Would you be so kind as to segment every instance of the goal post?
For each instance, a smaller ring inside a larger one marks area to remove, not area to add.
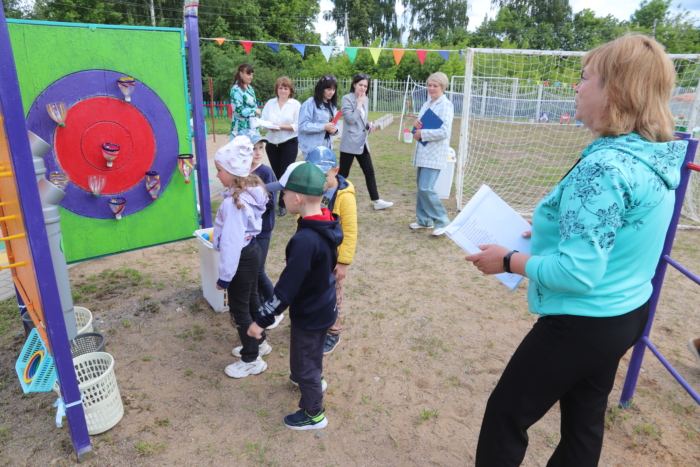
[[[574,85],[579,81],[583,52],[469,48],[464,50],[465,64],[462,116],[457,160],[456,193],[457,208],[461,209],[482,184],[488,185],[511,206],[523,215],[531,215],[536,205],[566,173],[593,139],[591,132],[574,119]],[[692,133],[700,123],[700,82],[700,54],[672,54],[672,59],[677,72],[676,86],[671,106],[676,122],[676,130]],[[700,183],[696,174],[689,185],[683,212],[685,223],[700,224]]]

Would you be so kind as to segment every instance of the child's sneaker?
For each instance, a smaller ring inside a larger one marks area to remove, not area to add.
[[[340,335],[327,335],[323,354],[326,355],[330,354],[336,347],[340,340]]]
[[[264,340],[259,346],[259,357],[266,356],[272,352],[272,347]],[[241,357],[242,346],[237,346],[232,349],[232,355],[239,358]]]
[[[308,415],[305,410],[301,409],[295,413],[288,415],[284,418],[284,422],[287,427],[294,430],[311,430],[322,429],[326,427],[328,423],[327,419],[324,414],[325,410],[323,410],[314,416]]]
[[[327,383],[323,377],[322,375],[321,378],[322,392],[325,392],[327,388]],[[289,375],[290,382],[294,385],[298,387],[299,385],[295,378],[293,374]]]
[[[255,361],[246,363],[240,360],[226,367],[225,370],[226,375],[233,378],[243,378],[249,375],[257,375],[264,371],[267,367],[267,363],[259,356]]]
[[[270,325],[267,328],[266,326],[266,330],[270,330],[276,328],[280,322],[284,319],[285,316],[284,313],[280,313],[282,314],[275,316],[275,322]]]

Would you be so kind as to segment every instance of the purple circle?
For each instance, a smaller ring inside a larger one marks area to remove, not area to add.
[[[44,157],[47,173],[54,171],[62,171],[56,159],[53,149],[54,137],[57,125],[50,117],[46,109],[47,104],[55,102],[64,102],[69,113],[71,107],[80,101],[88,98],[105,96],[123,99],[123,94],[119,88],[118,79],[129,75],[107,70],[86,70],[67,75],[57,80],[47,87],[34,101],[27,116],[27,128],[49,143],[53,147]],[[174,121],[168,108],[156,93],[142,82],[136,80],[136,88],[130,103],[143,114],[151,126],[156,144],[156,151],[151,170],[161,173],[161,186],[164,191],[175,172],[179,150],[178,135]],[[110,219],[114,217],[109,207],[108,200],[117,196],[125,198],[127,203],[122,215],[124,217],[144,209],[154,201],[141,183],[124,192],[95,197],[89,192],[69,183],[65,189],[66,195],[60,204],[64,208],[82,216],[100,219]],[[107,116],[99,116],[107,121]]]

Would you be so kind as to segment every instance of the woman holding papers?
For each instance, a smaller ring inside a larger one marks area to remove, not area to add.
[[[257,107],[256,97],[255,92],[251,85],[254,71],[252,65],[246,63],[239,65],[236,73],[233,79],[233,84],[230,92],[230,96],[233,112],[230,135],[231,141],[238,133],[238,131],[251,128],[250,118],[260,116],[260,111]]]
[[[527,430],[558,401],[561,409],[561,439],[547,466],[597,466],[603,443],[605,413],[620,359],[640,337],[647,322],[653,277],[673,210],[675,189],[678,185],[687,141],[673,141],[674,120],[668,105],[675,85],[674,65],[657,41],[642,35],[629,34],[589,52],[583,59],[581,78],[575,89],[576,116],[597,138],[584,150],[579,161],[534,209],[529,256],[498,245],[479,245],[483,252],[465,257],[486,274],[509,272],[529,277],[528,302],[531,312],[541,316],[515,352],[487,404],[476,453],[476,466],[517,466],[523,461],[528,441]]]
[[[368,136],[373,126],[368,120],[369,113],[368,108],[368,96],[370,85],[370,76],[361,72],[353,79],[349,93],[342,98],[341,107],[343,115],[343,131],[340,146],[340,153],[339,174],[347,179],[354,160],[356,157],[364,174],[369,195],[375,209],[379,210],[391,207],[393,203],[385,201],[379,198],[371,156],[369,151]]]
[[[302,104],[299,117],[299,147],[304,157],[313,147],[322,146],[332,148],[332,136],[337,133],[338,129],[333,121],[336,115],[337,95],[337,82],[335,76],[329,75],[324,75],[315,86],[314,95]]]
[[[275,85],[275,98],[270,99],[265,105],[262,112],[262,119],[273,123],[277,128],[272,128],[267,134],[266,150],[272,169],[278,181],[289,165],[295,161],[298,153],[298,124],[301,104],[294,98],[294,87],[290,78],[285,76],[277,79]],[[285,216],[286,210],[281,191],[278,203],[278,216]]]
[[[409,225],[411,229],[434,228],[432,235],[436,236],[443,235],[450,221],[434,187],[440,172],[446,165],[449,153],[449,143],[451,134],[454,111],[453,105],[444,94],[449,82],[447,76],[441,72],[437,72],[428,77],[427,84],[429,99],[423,106],[414,125],[415,129],[414,138],[417,142],[414,156],[413,165],[417,167],[417,192],[416,213],[417,221]]]

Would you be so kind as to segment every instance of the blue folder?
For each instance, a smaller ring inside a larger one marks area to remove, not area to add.
[[[430,130],[439,128],[444,124],[443,120],[439,117],[429,108],[423,115],[420,120],[422,123],[422,129],[426,129]],[[417,141],[424,146],[428,143],[421,139]],[[413,132],[415,133],[416,129],[414,126]]]

